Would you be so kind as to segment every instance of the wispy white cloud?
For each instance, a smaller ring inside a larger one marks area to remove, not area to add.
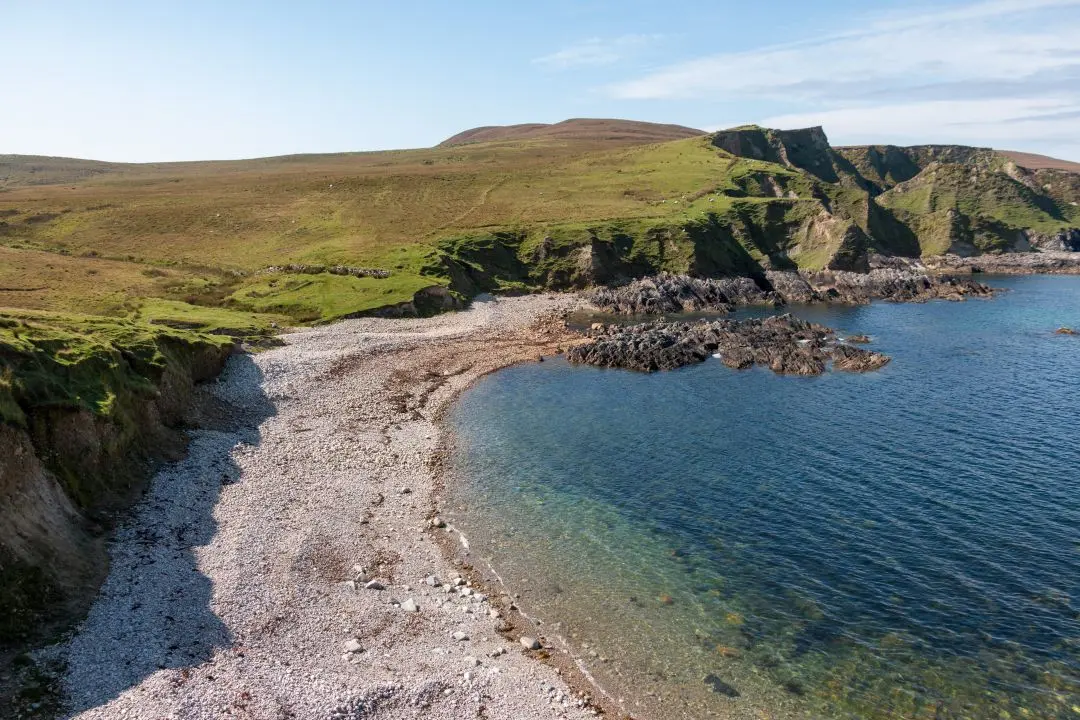
[[[551,54],[533,59],[533,63],[539,65],[561,70],[575,67],[611,65],[632,56],[645,47],[662,39],[662,35],[644,34],[629,34],[613,38],[590,38],[561,49]]]
[[[1076,132],[1080,107],[1070,100],[1004,98],[996,99],[916,102],[851,107],[787,114],[765,118],[760,122],[771,127],[801,127],[822,125],[831,133],[861,142],[872,142],[882,137],[918,139],[929,127],[939,141],[1002,147],[1016,137],[1036,137],[1043,141],[1067,145],[1080,144],[1080,137]]]
[[[821,37],[740,52],[722,53],[675,64],[605,88],[614,98],[641,100],[704,99],[734,102],[769,100],[805,110],[770,118],[744,118],[777,126],[822,124],[834,135],[918,136],[951,134],[990,144],[1006,141],[1025,131],[1061,138],[1074,137],[1080,98],[1080,0],[985,0],[947,9],[864,17],[847,29]]]

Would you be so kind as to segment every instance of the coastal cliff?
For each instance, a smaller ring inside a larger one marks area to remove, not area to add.
[[[126,509],[138,496],[155,462],[178,457],[184,449],[184,416],[196,383],[218,374],[233,349],[233,340],[124,321],[82,317],[22,313],[0,317],[0,458],[0,589],[0,645],[19,644],[43,629],[84,612],[108,569],[103,539],[116,514]]]

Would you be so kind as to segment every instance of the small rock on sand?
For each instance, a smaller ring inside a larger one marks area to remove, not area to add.
[[[365,589],[379,591],[384,590],[385,586],[377,580],[371,580],[364,585]]]
[[[456,631],[452,634],[452,638],[457,641],[468,641],[469,637],[465,632],[461,631]]]
[[[539,641],[534,638],[526,636],[522,636],[520,639],[520,642],[523,647],[528,650],[537,650],[541,649],[541,645]]]
[[[347,641],[344,645],[344,651],[351,654],[363,652],[363,648],[359,640],[354,638]]]
[[[419,608],[417,604],[414,599],[410,598],[403,602],[400,606],[401,610],[412,613],[418,612]]]

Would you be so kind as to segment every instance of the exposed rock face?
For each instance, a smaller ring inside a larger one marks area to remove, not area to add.
[[[1036,273],[1059,274],[1080,274],[1080,253],[1068,252],[1054,252],[1047,251],[1028,253],[1010,253],[998,255],[985,255],[977,257],[962,257],[955,255],[946,255],[927,260],[933,267],[963,273],[1031,274]]]
[[[590,301],[601,309],[621,314],[657,314],[702,311],[730,311],[740,306],[827,302],[863,305],[877,298],[897,302],[920,302],[932,299],[960,300],[970,296],[989,296],[994,292],[991,288],[970,278],[932,275],[915,268],[883,267],[861,273],[838,271],[803,273],[791,271],[769,271],[761,284],[749,278],[700,279],[687,276],[664,274],[635,281],[617,288],[599,288],[591,294]]]
[[[603,326],[594,331],[594,342],[571,348],[567,357],[573,363],[650,372],[673,369],[701,362],[716,353],[726,366],[737,369],[748,368],[756,364],[765,366],[779,374],[804,375],[821,375],[832,360],[834,369],[855,372],[877,370],[891,360],[885,355],[838,343],[835,333],[831,329],[787,315],[741,321],[727,319],[695,323],[652,323],[629,327]]]
[[[1026,239],[1030,246],[1039,250],[1053,252],[1080,252],[1080,229],[1070,228],[1054,233],[1040,233],[1033,231],[1026,231]]]
[[[751,278],[741,277],[706,279],[662,273],[657,276],[641,279],[622,287],[614,288],[600,287],[591,294],[591,301],[600,308],[621,314],[635,315],[703,311],[729,311],[740,305],[765,304],[777,304],[781,299],[774,293],[762,290]]]
[[[0,421],[0,647],[28,639],[45,624],[71,619],[85,610],[104,577],[107,566],[104,533],[113,517],[137,499],[139,491],[157,460],[177,458],[183,451],[185,412],[195,392],[195,384],[218,374],[233,350],[231,345],[201,344],[175,348],[173,359],[153,382],[153,391],[141,398],[117,400],[118,410],[107,417],[71,407],[24,407],[27,421],[21,426]]]

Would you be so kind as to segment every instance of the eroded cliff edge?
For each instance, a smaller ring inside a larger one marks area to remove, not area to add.
[[[85,612],[107,570],[105,536],[115,517],[136,499],[157,462],[178,457],[185,447],[184,416],[196,384],[219,373],[235,346],[231,339],[112,319],[21,312],[0,317],[0,648],[19,646]]]

